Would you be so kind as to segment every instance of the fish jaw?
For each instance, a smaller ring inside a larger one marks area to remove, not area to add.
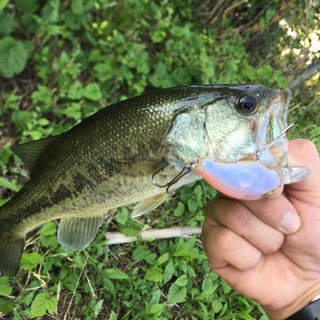
[[[266,146],[270,142],[278,137],[287,126],[287,120],[289,105],[291,96],[291,92],[288,88],[283,90],[279,89],[276,93],[275,97],[268,111],[260,118],[256,120],[254,132],[253,133],[258,149],[256,154]],[[288,140],[285,134],[269,148],[259,154],[259,162],[271,168],[280,168],[288,165]]]

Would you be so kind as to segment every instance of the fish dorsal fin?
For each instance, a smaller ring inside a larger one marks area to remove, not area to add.
[[[156,195],[143,200],[136,205],[133,210],[131,217],[134,218],[138,217],[144,214],[153,210],[166,200],[168,198],[169,194],[165,192],[165,193],[158,194]]]
[[[95,216],[84,217],[70,218],[61,218],[60,224],[58,230],[57,239],[60,244],[64,247],[70,250],[76,250],[81,251],[85,249],[94,239],[102,222],[103,215],[99,215]]]
[[[44,150],[44,149],[57,137],[53,136],[52,137],[48,137],[43,139],[31,141],[23,144],[17,145],[15,145],[10,148],[12,152],[18,156],[24,163],[26,165],[30,172],[33,170],[34,166],[38,159],[40,155]]]

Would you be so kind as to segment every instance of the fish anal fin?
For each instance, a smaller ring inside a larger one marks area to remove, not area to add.
[[[60,244],[67,249],[75,251],[75,250],[80,251],[84,250],[94,239],[102,222],[103,215],[97,215],[97,216],[65,218],[61,218],[58,230],[57,239]]]
[[[137,204],[136,205],[133,210],[131,217],[134,218],[138,217],[144,214],[153,210],[161,204],[168,198],[169,194],[165,192],[166,193],[161,193],[143,200]]]
[[[0,236],[0,275],[12,275],[17,269],[19,265],[24,247],[25,243],[25,239],[11,235],[7,233],[2,233]]]
[[[26,165],[30,172],[32,171],[40,155],[44,150],[44,149],[57,137],[53,136],[52,137],[48,137],[43,139],[31,141],[23,144],[17,145],[15,145],[10,148],[12,152],[18,156],[24,163]]]

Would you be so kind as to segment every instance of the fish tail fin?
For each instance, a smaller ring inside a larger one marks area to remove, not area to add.
[[[0,275],[12,275],[17,269],[19,265],[25,243],[25,238],[22,238],[13,234],[8,233],[4,232],[0,232]]]

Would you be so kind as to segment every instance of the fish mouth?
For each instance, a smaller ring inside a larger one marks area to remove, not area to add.
[[[288,140],[285,134],[283,134],[284,130],[288,127],[287,124],[288,111],[290,102],[291,94],[290,89],[279,89],[275,91],[275,96],[267,112],[259,121],[256,125],[255,139],[258,147],[257,153],[262,150],[263,150],[259,155],[259,161],[269,167],[274,168],[284,167],[288,165]],[[271,146],[266,149],[264,148],[274,140],[277,140]],[[282,135],[282,138],[278,137]]]

